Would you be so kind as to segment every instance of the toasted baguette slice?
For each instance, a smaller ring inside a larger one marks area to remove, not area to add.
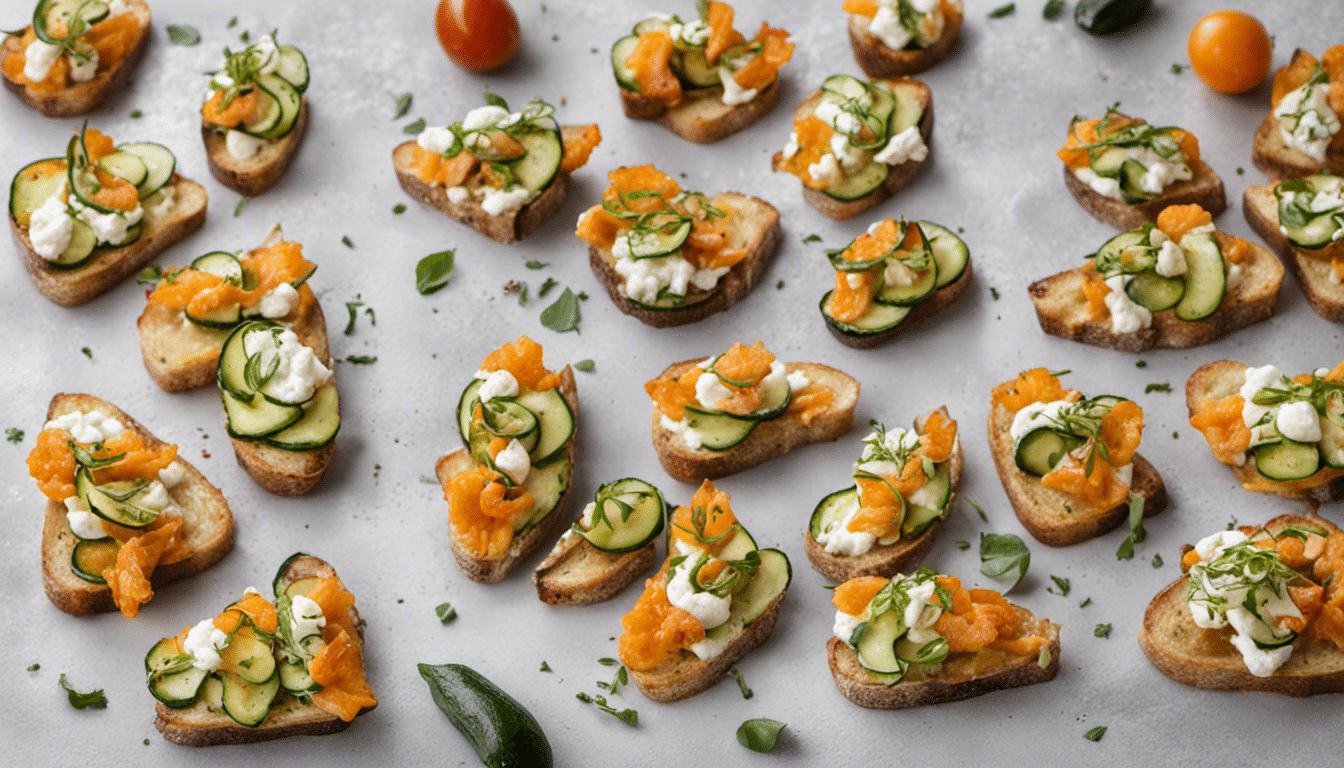
[[[1344,498],[1344,471],[1324,467],[1309,479],[1294,481],[1276,481],[1266,478],[1256,470],[1254,456],[1248,456],[1244,465],[1228,465],[1247,490],[1271,493],[1285,498],[1315,503],[1326,503]],[[1191,417],[1208,403],[1238,395],[1245,379],[1246,364],[1238,361],[1222,360],[1205,364],[1196,370],[1187,381],[1185,389],[1188,412]]]
[[[204,701],[198,701],[186,708],[172,709],[157,701],[155,726],[165,739],[177,744],[196,747],[252,743],[299,735],[327,735],[345,730],[351,724],[311,703],[305,703],[280,689],[265,720],[255,728],[244,727],[223,712],[211,711]],[[321,558],[303,555],[291,561],[286,571],[289,579],[338,577],[334,568]],[[357,630],[361,644],[364,639],[364,625],[355,606],[348,607],[350,619]],[[376,706],[362,708],[357,717],[372,711]]]
[[[1246,188],[1243,195],[1243,211],[1249,225],[1282,260],[1296,278],[1313,310],[1326,319],[1338,323],[1344,323],[1344,285],[1331,280],[1331,259],[1314,256],[1312,251],[1295,247],[1281,231],[1277,204],[1272,185],[1255,185]]]
[[[492,215],[485,211],[480,202],[471,197],[459,203],[449,200],[445,186],[428,184],[413,173],[415,140],[397,145],[392,154],[393,163],[399,183],[404,191],[418,201],[436,209],[450,217],[474,228],[489,238],[505,243],[512,243],[524,239],[560,209],[566,197],[570,173],[563,170],[558,171],[553,181],[537,198],[520,207]],[[582,132],[587,126],[561,126],[562,137],[577,132]]]
[[[1025,473],[1017,467],[1013,452],[1013,441],[1010,430],[1015,414],[997,403],[991,403],[988,421],[989,445],[1000,479],[1020,522],[1037,540],[1050,546],[1070,546],[1109,532],[1126,520],[1128,513],[1128,503],[1123,503],[1108,509],[1102,509],[1087,503],[1075,495],[1043,487],[1040,478]],[[1149,517],[1165,510],[1168,500],[1164,483],[1156,469],[1141,454],[1135,453],[1132,460],[1133,470],[1130,489],[1144,498],[1144,517]]]
[[[200,326],[187,320],[182,311],[160,304],[148,303],[137,322],[144,365],[151,377],[165,392],[176,392],[205,385],[215,381],[218,360],[222,346],[229,333],[229,329],[214,329]],[[305,345],[312,347],[319,359],[329,359],[324,313],[305,282],[298,290],[304,310],[277,320],[279,324],[294,331]]]
[[[1215,217],[1227,208],[1223,182],[1216,172],[1202,160],[1195,160],[1189,163],[1194,178],[1178,182],[1169,187],[1159,196],[1150,200],[1130,204],[1098,193],[1075,175],[1070,167],[1064,166],[1063,171],[1066,187],[1085,210],[1099,220],[1122,230],[1135,228],[1150,220],[1154,220],[1163,209],[1171,205],[1186,204],[1198,204]]]
[[[63,89],[51,92],[42,91],[10,81],[7,77],[0,77],[6,87],[27,104],[48,117],[68,117],[83,114],[94,109],[111,95],[125,87],[141,57],[148,41],[151,22],[151,9],[143,0],[127,0],[128,9],[136,17],[139,27],[126,55],[112,67],[98,73],[90,80],[71,84]],[[0,62],[23,51],[20,36],[5,36],[0,48]]]
[[[142,234],[136,241],[125,246],[100,248],[80,267],[67,270],[51,269],[46,261],[32,247],[27,228],[21,227],[13,217],[9,217],[13,238],[30,277],[39,290],[51,301],[62,306],[75,306],[89,301],[134,274],[168,248],[201,227],[206,219],[207,195],[203,186],[175,173],[170,182],[176,189],[174,205],[162,215],[154,216],[145,211]]]
[[[218,562],[233,549],[233,515],[222,493],[179,453],[177,460],[184,469],[183,480],[169,491],[183,515],[185,542],[193,548],[193,554],[181,561],[156,567],[151,578],[154,589],[193,576]],[[76,576],[71,569],[72,552],[78,541],[68,522],[64,504],[47,499],[42,538],[42,568],[45,591],[52,603],[64,612],[76,615],[116,611],[109,586],[92,584]],[[48,420],[76,411],[86,412],[97,409],[114,417],[128,429],[144,438],[151,447],[165,444],[124,412],[105,400],[89,394],[57,394],[52,400],[47,413]]]
[[[778,77],[747,103],[736,105],[725,105],[722,101],[723,86],[688,92],[677,106],[668,108],[662,101],[648,98],[636,92],[619,88],[622,105],[627,117],[633,119],[653,118],[681,138],[697,143],[712,143],[739,131],[771,111],[777,102],[780,86]]]
[[[913,540],[902,539],[887,545],[875,544],[867,553],[854,556],[830,554],[812,536],[810,525],[804,529],[803,536],[805,553],[816,570],[833,581],[842,583],[863,576],[879,576],[889,578],[895,574],[909,571],[927,554],[956,499],[957,489],[964,464],[963,453],[958,433],[950,460],[951,494],[943,514]],[[915,420],[916,431],[921,430],[933,412],[940,412],[946,420],[951,418],[944,405],[934,411],[924,413]]]
[[[303,96],[299,114],[291,131],[283,137],[270,141],[255,155],[245,160],[238,159],[227,150],[225,134],[207,125],[202,125],[201,132],[210,171],[217,181],[247,197],[258,196],[275,184],[287,169],[302,142],[306,129],[309,111],[308,100]]]
[[[588,605],[603,602],[615,596],[647,570],[656,560],[656,542],[652,541],[635,551],[623,553],[611,553],[598,548],[580,536],[567,533],[562,536],[546,559],[539,565],[533,576],[533,583],[542,602],[554,605]]]
[[[835,395],[825,412],[815,417],[810,424],[804,424],[796,415],[787,413],[775,419],[759,422],[748,437],[736,446],[724,451],[713,451],[703,448],[691,449],[674,433],[664,428],[661,423],[662,413],[655,407],[652,414],[651,437],[654,449],[665,471],[674,479],[691,484],[726,476],[765,462],[807,443],[833,441],[850,430],[860,391],[859,381],[841,371],[818,363],[787,363],[788,372],[802,372],[814,383],[830,388]],[[660,374],[660,378],[673,378],[705,358],[674,363]]]
[[[1028,288],[1042,330],[1050,334],[1098,346],[1130,352],[1137,352],[1153,348],[1186,348],[1208,343],[1230,333],[1268,318],[1273,314],[1283,277],[1283,267],[1268,249],[1250,242],[1249,254],[1241,263],[1243,272],[1239,283],[1226,290],[1218,309],[1208,318],[1198,321],[1178,320],[1173,309],[1152,313],[1152,325],[1126,334],[1112,332],[1109,315],[1093,320],[1082,290],[1085,279],[1083,266],[1033,282]]]
[[[985,651],[975,654],[953,654],[926,679],[887,685],[860,664],[855,650],[835,636],[827,641],[827,661],[837,688],[850,701],[864,708],[895,709],[965,700],[999,690],[1049,681],[1057,675],[1060,661],[1060,626],[1046,619],[1039,619],[1023,607],[1013,605],[1022,625],[1032,626],[1048,637],[1049,662],[1042,669],[1039,655],[1012,656],[996,651]],[[981,653],[992,655],[982,660]]]
[[[929,48],[910,50],[894,50],[886,45],[869,31],[867,20],[856,14],[849,14],[848,25],[849,40],[856,60],[863,71],[870,77],[892,77],[914,75],[929,69],[947,56],[958,38],[964,15],[960,0],[943,0],[940,4],[945,19],[942,35]]]
[[[729,249],[745,248],[749,251],[745,258],[728,270],[711,290],[704,291],[690,285],[686,307],[664,310],[647,309],[632,302],[623,292],[625,280],[614,268],[616,260],[610,249],[589,245],[590,267],[613,301],[621,311],[655,327],[669,327],[691,323],[727,309],[742,299],[761,278],[777,251],[782,238],[778,210],[761,198],[730,192],[715,196],[710,200],[717,205],[731,207],[735,212],[725,247]]]
[[[568,485],[553,509],[541,520],[520,535],[515,535],[504,555],[497,559],[485,558],[468,551],[459,544],[450,524],[450,544],[454,559],[468,578],[481,583],[492,583],[503,579],[520,561],[534,553],[545,542],[555,539],[573,520],[567,512],[573,492],[573,467],[577,429],[577,420],[574,432],[564,450],[571,467]],[[440,458],[436,464],[436,476],[446,492],[450,478],[477,465],[467,449],[462,448]],[[577,390],[571,367],[566,365],[559,373],[561,391],[573,414],[578,415]]]
[[[1281,667],[1268,677],[1255,676],[1249,672],[1241,654],[1231,643],[1232,628],[1206,629],[1195,625],[1186,599],[1190,578],[1182,576],[1157,595],[1146,609],[1138,641],[1145,655],[1160,672],[1181,683],[1204,689],[1268,692],[1297,697],[1344,692],[1344,653],[1330,640],[1298,638],[1294,643],[1293,653]],[[1265,528],[1304,523],[1333,532],[1336,526],[1323,518],[1287,514],[1267,522]]]
[[[894,327],[882,332],[863,336],[856,336],[843,333],[834,327],[829,321],[825,325],[833,337],[846,346],[857,349],[871,349],[888,343],[914,326],[934,316],[955,302],[965,291],[972,279],[972,261],[968,258],[965,268],[958,279],[938,289],[914,306],[901,322]]]
[[[885,201],[912,181],[927,161],[927,156],[925,160],[909,160],[896,166],[890,166],[884,183],[865,196],[849,201],[838,200],[821,191],[802,185],[802,193],[805,201],[823,214],[835,220],[849,219]],[[918,125],[922,140],[931,149],[931,138],[934,118],[931,88],[921,81],[908,78],[882,78],[885,83],[893,89],[906,91],[917,99],[923,107],[923,114]],[[821,90],[812,93],[796,110],[794,119],[801,119],[813,113],[822,96]],[[784,160],[783,152],[776,152],[772,157],[772,169],[779,171]]]
[[[1254,165],[1274,181],[1323,173],[1335,175],[1344,175],[1344,153],[1327,150],[1324,163],[1319,162],[1300,150],[1288,147],[1284,142],[1272,104],[1270,111],[1255,133],[1252,148],[1252,158]],[[1309,52],[1299,48],[1294,51],[1289,67],[1297,63],[1300,57],[1312,56]]]

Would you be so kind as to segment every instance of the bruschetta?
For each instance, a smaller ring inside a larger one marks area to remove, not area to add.
[[[657,328],[691,323],[730,307],[742,298],[759,282],[778,249],[782,237],[778,211],[763,199],[732,192],[711,196],[682,189],[674,179],[650,165],[619,168],[609,174],[610,184],[600,204],[590,208],[579,218],[575,234],[589,245],[590,267],[621,311]]]
[[[1169,206],[1160,212],[1155,223],[1144,223],[1105,242],[1085,265],[1033,282],[1028,289],[1044,332],[1099,346],[1133,352],[1154,348],[1184,348],[1204,344],[1269,317],[1274,311],[1285,270],[1268,249],[1214,228],[1210,213],[1194,204]]]
[[[644,386],[653,403],[651,439],[660,462],[670,476],[685,483],[723,477],[762,463],[807,443],[834,440],[849,431],[860,390],[859,381],[835,368],[815,363],[781,363],[759,341],[747,347],[737,342],[724,354],[674,363]]]
[[[1156,596],[1146,610],[1138,640],[1145,655],[1159,671],[1180,683],[1206,689],[1268,692],[1297,697],[1344,692],[1344,532],[1324,518],[1289,514],[1276,517],[1261,527],[1249,526],[1218,532],[1182,549],[1181,577]]]
[[[853,703],[866,708],[893,709],[958,701],[1003,689],[1050,681],[1057,675],[1060,659],[1060,626],[1010,602],[993,589],[966,589],[958,578],[923,568],[908,576],[896,574],[890,578],[867,576],[849,580],[837,587],[832,598],[836,611],[832,637],[827,642],[827,661],[838,691]]]
[[[1136,452],[1143,431],[1143,411],[1137,403],[1114,395],[1086,397],[1076,390],[1064,389],[1056,376],[1043,367],[1025,372],[993,389],[988,421],[988,435],[991,453],[1004,488],[1020,522],[1038,541],[1051,546],[1070,546],[1111,531],[1125,520],[1133,505],[1141,505],[1144,518],[1161,512],[1167,505],[1167,493],[1161,477],[1153,465]]]
[[[559,535],[572,520],[566,513],[572,488],[578,397],[572,370],[568,365],[557,373],[544,368],[542,346],[525,335],[487,355],[457,401],[456,422],[464,448],[439,458],[435,469],[448,503],[452,555],[463,572],[474,581],[489,583],[499,581],[522,560]]]
[[[939,312],[957,299],[969,284],[972,274],[969,251],[962,239],[945,227],[929,221],[908,222],[886,219],[870,226],[867,232],[842,249],[827,253],[836,272],[834,287],[821,298],[820,310],[833,336],[847,346],[862,349],[871,348],[888,342],[904,330]]]
[[[754,39],[748,40],[733,28],[734,10],[729,4],[715,0],[700,4],[700,18],[689,22],[664,14],[654,14],[636,24],[631,34],[617,40],[610,55],[625,115],[633,119],[655,119],[681,138],[698,143],[714,142],[742,129],[772,110],[779,96],[779,71],[791,58],[794,48],[787,31],[762,24]]]
[[[1302,178],[1286,179],[1274,185],[1251,185],[1243,193],[1243,211],[1247,221],[1295,276],[1313,310],[1326,319],[1337,323],[1344,322],[1344,177],[1319,174]]]
[[[512,243],[528,236],[560,209],[566,195],[570,174],[584,165],[602,137],[596,124],[560,126],[553,117],[554,107],[537,98],[512,113],[503,98],[487,93],[487,104],[470,111],[463,119],[448,126],[427,126],[417,137],[394,148],[393,163],[400,185],[408,195],[499,242]]]
[[[679,506],[671,515],[668,531],[668,558],[653,577],[646,580],[643,592],[623,619],[618,656],[643,694],[652,701],[667,702],[688,698],[711,687],[742,657],[769,638],[791,579],[791,566],[786,554],[774,548],[761,549],[735,516],[728,495],[705,480],[687,506]]]
[[[1344,82],[1344,45],[1336,45],[1326,50],[1319,61],[1309,51],[1296,49],[1289,65],[1277,71],[1273,81],[1270,112],[1255,133],[1252,149],[1252,159],[1256,167],[1274,180],[1322,174],[1344,175],[1344,132],[1341,128],[1344,103],[1339,94]]]
[[[909,78],[882,78],[866,81],[847,75],[834,75],[824,81],[821,89],[811,94],[796,110],[792,132],[783,150],[772,157],[772,169],[796,175],[803,185],[803,199],[826,216],[836,220],[848,219],[881,203],[913,181],[927,160],[933,125],[932,91],[923,82]]]
[[[106,135],[85,125],[68,141],[64,156],[31,161],[17,172],[10,186],[9,216],[13,237],[24,266],[37,288],[52,302],[69,307],[87,302],[136,272],[177,241],[200,228],[206,219],[207,197],[204,187],[176,173],[176,158],[165,146],[148,141],[117,145]]]
[[[848,15],[848,34],[852,50],[859,65],[869,77],[888,77],[914,75],[929,69],[947,56],[958,38],[963,19],[963,8],[960,0],[844,0],[843,9]]]
[[[1224,360],[1203,365],[1188,378],[1185,391],[1190,423],[1204,435],[1216,459],[1232,468],[1244,489],[1320,504],[1344,498],[1344,364],[1288,378],[1274,365],[1252,367],[1238,361]]]
[[[193,576],[220,561],[233,547],[233,516],[225,497],[196,469],[178,455],[178,446],[163,442],[113,404],[89,394],[58,394],[52,399],[45,424],[27,461],[28,470],[47,500],[42,536],[42,573],[47,597],[62,611],[76,615],[120,610],[125,617],[133,619],[158,587]]]
[[[151,18],[150,7],[142,0],[39,0],[35,6],[31,24],[5,36],[0,47],[0,65],[5,86],[30,106],[49,117],[68,117],[89,112],[128,83],[148,41]]]
[[[144,659],[149,691],[157,699],[155,726],[168,741],[194,747],[251,743],[298,735],[325,735],[345,730],[356,717],[373,710],[378,703],[365,677],[363,659],[364,627],[351,594],[330,564],[319,558],[297,552],[284,562],[274,578],[270,599],[251,587],[223,611],[155,644]]]
[[[1198,204],[1215,217],[1227,207],[1223,182],[1216,172],[1200,158],[1199,143],[1193,134],[1176,126],[1152,126],[1141,119],[1129,117],[1119,112],[1118,104],[1110,106],[1101,118],[1085,119],[1077,116],[1071,121],[1064,146],[1056,154],[1064,164],[1063,171],[1066,187],[1082,207],[1096,218],[1117,228],[1131,229],[1153,219],[1166,207],[1179,204]]]

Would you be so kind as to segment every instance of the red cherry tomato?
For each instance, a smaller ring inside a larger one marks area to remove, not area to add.
[[[1193,69],[1206,84],[1218,91],[1231,94],[1241,93],[1251,89],[1263,81],[1270,69],[1272,56],[1272,40],[1262,24],[1254,17],[1240,11],[1222,10],[1205,15],[1193,28],[1188,41],[1188,51]]]
[[[497,68],[507,62],[518,50],[521,38],[519,23],[516,16],[506,0],[441,0],[436,10],[435,25],[441,45],[452,60],[465,69],[481,72]]]

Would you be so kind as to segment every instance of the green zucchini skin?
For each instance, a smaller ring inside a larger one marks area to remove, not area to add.
[[[475,670],[460,664],[431,665],[417,664],[420,675],[428,683],[433,700],[438,707],[470,742],[487,768],[505,768],[509,766],[527,766],[533,768],[551,768],[553,764],[552,750],[541,727],[531,713],[516,700]]]

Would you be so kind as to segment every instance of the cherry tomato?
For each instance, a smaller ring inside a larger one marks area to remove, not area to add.
[[[1188,51],[1193,69],[1206,84],[1217,91],[1232,94],[1245,92],[1259,84],[1269,72],[1272,58],[1272,41],[1264,26],[1254,17],[1242,12],[1233,10],[1221,10],[1206,15],[1194,25],[1188,40]]]
[[[516,16],[506,0],[441,0],[436,10],[435,27],[442,46],[452,60],[465,69],[478,72],[494,69],[506,63],[518,50],[521,38],[519,23]]]

